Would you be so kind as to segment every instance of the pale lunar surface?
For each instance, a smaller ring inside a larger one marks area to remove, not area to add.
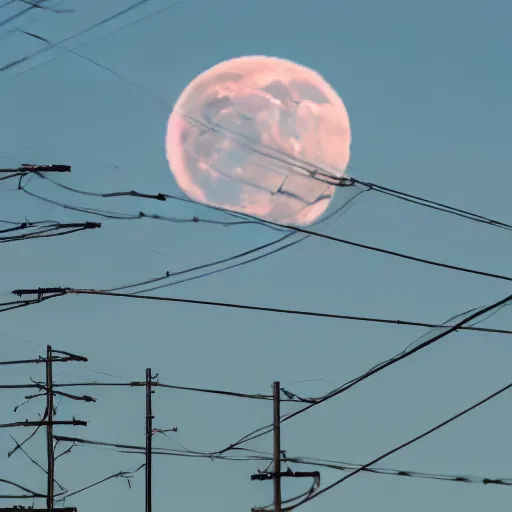
[[[320,170],[336,177],[342,177],[349,161],[351,137],[349,118],[342,100],[330,85],[315,71],[287,60],[262,56],[248,56],[221,62],[196,77],[181,94],[168,121],[166,140],[166,154],[171,169],[180,188],[193,200],[278,223],[305,226],[313,223],[324,213],[332,199],[335,187],[311,176],[312,172]]]

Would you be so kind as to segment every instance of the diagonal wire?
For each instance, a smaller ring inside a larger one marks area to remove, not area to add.
[[[411,445],[437,431],[445,427],[451,423],[483,405],[495,398],[504,393],[512,388],[512,382],[476,403],[470,406],[444,421],[429,429],[421,434],[375,458],[369,462],[360,467],[324,488],[319,491],[314,495],[296,504],[288,509],[290,511],[318,497],[337,486],[371,466]]]

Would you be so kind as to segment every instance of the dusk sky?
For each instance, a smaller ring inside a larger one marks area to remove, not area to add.
[[[12,29],[19,28],[58,44],[0,73],[0,167],[16,167],[21,163],[72,165],[72,173],[51,178],[66,186],[91,192],[134,191],[182,195],[165,159],[165,135],[169,115],[182,90],[202,71],[224,60],[245,55],[269,55],[289,59],[318,71],[342,97],[350,117],[352,136],[350,176],[511,223],[510,133],[512,76],[510,64],[512,4],[508,1],[298,0],[150,0],[112,21],[72,37],[132,4],[128,0],[47,2],[73,13],[52,13],[36,9],[0,27],[0,67],[45,47],[42,41]],[[69,295],[0,315],[1,361],[44,356],[47,345],[88,357],[90,362],[55,365],[56,382],[127,382],[144,380],[147,366],[166,384],[270,395],[273,380],[300,396],[321,396],[402,350],[428,329],[110,297]],[[433,267],[311,236],[294,246],[241,267],[149,292],[154,295],[439,324],[469,309],[490,304],[512,293],[507,281]],[[282,447],[289,457],[300,456],[363,464],[430,428],[511,382],[512,338],[502,334],[458,332],[282,425]],[[1,302],[12,300],[13,289],[58,286],[93,289],[118,287],[225,258],[275,240],[283,235],[258,224],[223,226],[212,223],[178,223],[145,218],[134,220],[107,219],[66,209],[16,190],[17,180],[0,181],[0,221],[102,222],[102,228],[55,238],[1,244]],[[343,239],[497,274],[510,275],[511,233],[372,192],[359,196],[341,217],[311,228]],[[512,421],[510,394],[505,394],[376,466],[381,468],[483,478],[512,478],[507,447]],[[361,473],[297,510],[316,512],[342,510],[407,512],[507,510],[511,498],[508,487]],[[267,469],[268,462],[208,460],[154,455],[154,511],[180,510],[245,511],[272,503],[272,482],[250,482],[250,474]],[[157,388],[154,398],[155,428],[179,430],[154,437],[155,447],[208,452],[219,450],[272,420],[271,402]],[[56,433],[96,441],[144,446],[144,389],[89,387],[72,391],[97,397],[96,404],[62,399],[56,419],[88,420],[88,427],[56,427]],[[56,203],[137,215],[141,212],[180,219],[231,219],[200,205],[129,197],[100,198],[76,194],[35,176],[27,182],[27,191]],[[144,462],[143,457],[98,446],[78,446],[56,462],[56,479],[72,492],[120,471],[134,471]],[[86,512],[111,507],[128,512],[144,510],[144,470],[130,480],[115,479],[69,498],[65,504]],[[31,431],[23,428],[0,431],[0,476],[44,493],[47,476],[19,452],[8,458],[7,453]],[[42,397],[13,411],[25,399],[26,390],[1,390],[1,423],[33,419],[45,410]],[[45,378],[43,365],[0,367],[0,385]],[[41,431],[25,447],[30,456],[45,465],[45,437]],[[512,329],[511,308],[505,308],[480,326]],[[306,491],[309,481],[285,479],[282,497],[289,498]],[[321,468],[321,488],[342,477],[344,472]],[[244,447],[272,453],[271,434]],[[15,2],[0,9],[0,23],[26,7]],[[339,208],[351,195],[343,190],[332,201]],[[0,495],[18,491],[10,486],[0,486]],[[298,409],[295,404],[283,404],[283,413]],[[19,503],[0,500],[1,507]]]

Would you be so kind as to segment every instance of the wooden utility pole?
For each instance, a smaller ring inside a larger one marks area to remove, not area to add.
[[[273,424],[274,444],[273,449],[274,471],[274,512],[281,512],[281,447],[280,424],[280,382],[276,381],[273,385]]]
[[[46,373],[47,423],[47,508],[49,512],[53,512],[54,500],[54,466],[55,462],[53,436],[53,415],[54,409],[53,396],[53,381],[52,368],[53,358],[52,349],[49,344],[47,347],[46,369]]]
[[[152,377],[151,370],[149,367],[146,371],[146,439],[145,462],[145,475],[146,483],[145,481],[146,493],[146,503],[145,512],[152,512],[152,446],[153,426],[152,422],[153,418],[152,411]]]
[[[46,412],[42,419],[35,421],[25,421],[0,424],[0,428],[25,427],[45,427],[47,438],[47,469],[35,462],[37,466],[47,473],[47,490],[46,495],[41,494],[24,496],[19,496],[20,499],[30,499],[34,497],[46,497],[46,508],[40,509],[19,506],[4,508],[0,507],[0,512],[11,512],[23,510],[30,510],[34,512],[77,512],[75,507],[55,507],[55,461],[53,427],[57,425],[80,426],[87,426],[87,422],[73,418],[72,420],[54,420],[54,396],[58,395],[68,398],[88,402],[96,402],[95,398],[85,395],[80,396],[61,391],[54,388],[53,375],[53,363],[72,362],[88,362],[87,358],[71,353],[53,349],[48,345],[45,357],[40,357],[36,359],[30,359],[0,362],[1,365],[45,364],[46,374],[45,383],[34,383],[28,387],[34,387],[43,393],[25,396],[26,401],[46,395]],[[9,456],[22,446],[24,442],[19,445],[16,440],[16,448],[10,452]],[[13,495],[11,499],[17,499]]]
[[[258,481],[273,480],[274,486],[274,512],[283,512],[282,506],[281,487],[282,478],[288,477],[297,478],[313,478],[319,483],[320,475],[319,471],[307,472],[296,472],[288,468],[285,472],[281,472],[281,461],[282,453],[281,449],[280,416],[280,381],[273,382],[273,432],[274,436],[273,451],[273,471],[266,471],[251,475],[251,480]],[[259,508],[254,508],[251,510],[262,510]]]

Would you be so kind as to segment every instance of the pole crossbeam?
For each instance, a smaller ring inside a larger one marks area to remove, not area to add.
[[[0,173],[10,173],[14,172],[27,173],[34,173],[43,172],[48,173],[52,172],[57,173],[67,172],[71,172],[71,166],[67,165],[57,165],[59,164],[45,165],[22,164],[19,168],[0,168]]]
[[[29,421],[27,420],[22,422],[16,422],[4,424],[0,424],[0,428],[30,427],[50,426],[50,420],[38,421]],[[72,419],[74,420],[52,420],[51,423],[53,425],[60,425],[83,426],[87,426],[87,421]]]

